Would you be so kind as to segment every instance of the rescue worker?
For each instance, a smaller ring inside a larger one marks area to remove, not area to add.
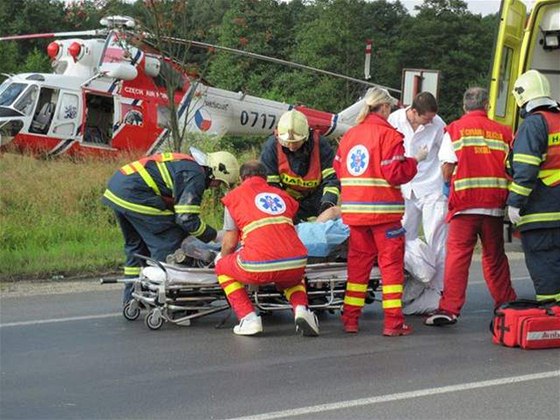
[[[297,211],[298,203],[285,191],[267,184],[265,167],[260,161],[251,161],[242,165],[240,171],[242,183],[221,200],[225,206],[224,223],[225,232],[222,244],[221,257],[217,261],[215,269],[218,279],[235,314],[240,322],[234,327],[233,332],[238,335],[253,335],[261,333],[263,329],[261,317],[257,315],[243,284],[259,284],[275,283],[278,289],[283,291],[286,298],[291,304],[294,311],[296,330],[307,336],[317,336],[319,332],[317,317],[307,307],[308,303],[306,289],[303,278],[307,261],[307,250],[299,238],[292,221]],[[240,241],[243,247],[236,250]]]
[[[486,88],[474,87],[466,90],[463,97],[463,109],[465,113],[462,117],[448,125],[439,156],[441,161],[444,180],[450,182],[450,194],[447,220],[449,225],[445,266],[443,294],[437,310],[425,319],[425,325],[435,326],[455,324],[465,302],[469,271],[473,252],[479,236],[482,244],[482,265],[484,277],[496,307],[516,298],[516,294],[512,287],[508,260],[504,250],[503,223],[508,181],[504,163],[508,153],[512,135],[510,128],[487,118],[488,94]]]
[[[300,207],[295,222],[304,221],[316,217],[329,208],[337,205],[340,193],[340,185],[332,167],[334,155],[334,151],[327,139],[321,136],[317,131],[310,129],[305,115],[297,110],[290,110],[281,116],[274,134],[264,144],[260,159],[267,169],[267,180],[270,184],[284,189],[299,202]]]
[[[125,165],[112,176],[103,197],[103,203],[113,209],[125,241],[124,248],[126,256],[124,271],[125,278],[133,278],[139,275],[144,262],[134,255],[138,254],[150,257],[159,261],[165,261],[166,256],[180,247],[182,240],[190,234],[206,243],[216,239],[217,231],[200,219],[200,207],[204,191],[210,187],[216,187],[223,183],[229,186],[237,182],[240,168],[235,157],[229,152],[220,151],[206,155],[206,161],[199,163],[187,154],[171,153],[156,154]],[[123,297],[123,305],[132,299],[132,284],[126,284]]]
[[[363,107],[357,118],[358,125],[347,131],[341,140],[334,162],[335,170],[341,181],[341,198],[342,220],[350,229],[348,252],[348,278],[342,316],[343,329],[348,333],[357,333],[359,329],[358,320],[364,305],[371,270],[377,257],[383,281],[382,290],[383,295],[384,323],[383,336],[409,335],[413,329],[406,324],[401,308],[404,276],[404,241],[405,233],[401,221],[404,211],[404,201],[398,186],[410,181],[416,173],[417,163],[425,159],[428,153],[427,148],[421,148],[415,158],[404,157],[403,136],[388,123],[387,119],[396,100],[384,89],[372,88],[366,94]]]
[[[549,81],[543,74],[535,70],[530,70],[517,78],[512,92],[520,109],[520,115],[524,120],[515,136],[512,153],[509,160],[513,178],[507,203],[510,221],[515,224],[520,233],[526,264],[535,288],[537,300],[555,299],[560,302],[560,106],[551,96]]]
[[[425,286],[423,291],[410,302],[405,302],[403,309],[404,314],[421,314],[433,312],[437,307],[443,286],[443,274],[445,258],[445,245],[447,230],[445,219],[447,211],[447,198],[444,194],[444,184],[438,154],[444,134],[445,122],[437,115],[438,105],[436,98],[429,92],[421,92],[415,96],[412,103],[409,107],[396,110],[389,116],[388,121],[392,126],[404,135],[405,156],[413,156],[425,145],[428,149],[428,157],[417,167],[417,173],[411,181],[400,186],[405,200],[405,210],[402,223],[406,233],[406,247],[413,247],[418,243],[419,233],[421,228],[427,247],[427,251],[431,254],[429,260],[433,261],[435,273],[431,280],[427,283],[421,283]]]

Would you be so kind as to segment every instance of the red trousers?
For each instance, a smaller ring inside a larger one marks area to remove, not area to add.
[[[271,283],[275,283],[277,289],[284,292],[284,295],[288,300],[294,309],[299,305],[307,306],[308,302],[306,289],[304,280],[305,268],[268,272],[249,272],[241,269],[237,263],[237,252],[223,257],[217,262],[215,269],[218,279],[220,285],[224,291],[231,306],[238,319],[241,319],[255,310],[253,305],[245,289],[243,284],[252,284],[259,285]]]
[[[508,260],[504,250],[503,229],[503,219],[499,217],[471,214],[461,214],[453,217],[449,224],[447,243],[447,251],[445,265],[443,294],[438,307],[458,316],[465,301],[469,270],[474,249],[479,235],[482,246],[482,263],[483,275],[496,307],[506,302],[516,299],[516,294],[512,287]]]
[[[350,226],[350,232],[348,252],[348,278],[344,302],[343,317],[348,318],[358,318],[365,303],[365,298],[371,271],[377,257],[378,264],[382,276],[383,308],[385,317],[384,322],[386,328],[400,328],[404,322],[404,317],[402,313],[402,296],[404,277],[404,230],[399,222],[372,226]]]

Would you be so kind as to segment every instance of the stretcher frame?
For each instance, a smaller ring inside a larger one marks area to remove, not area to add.
[[[147,267],[156,267],[164,273],[163,278],[156,279],[146,275],[146,266],[138,278],[133,278],[110,280],[101,279],[101,283],[133,283],[132,298],[123,308],[123,315],[129,322],[139,318],[143,310],[147,311],[144,322],[149,329],[158,330],[166,322],[182,326],[189,326],[192,320],[231,309],[227,300],[215,276],[214,269],[209,267],[193,268],[163,263],[147,257],[137,255],[147,262]],[[309,302],[309,308],[315,311],[328,311],[332,313],[342,308],[347,280],[347,264],[343,262],[325,262],[321,263],[308,264],[305,271],[305,279]],[[245,285],[252,304],[262,313],[267,313],[292,309],[291,305],[272,283],[264,285]],[[366,305],[375,302],[375,294],[381,283],[381,277],[378,268],[374,267],[367,286]],[[193,277],[208,278],[213,277],[214,281],[210,283],[201,283],[187,280],[177,279],[177,272],[186,278]],[[229,318],[228,314],[217,327],[221,325]]]

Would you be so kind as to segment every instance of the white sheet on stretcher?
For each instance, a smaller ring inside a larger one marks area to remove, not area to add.
[[[152,266],[144,267],[142,271],[144,277],[153,282],[158,283],[163,283],[166,279],[166,271],[169,283],[178,284],[209,285],[216,285],[218,282],[213,268],[193,268],[179,267],[164,263],[161,264],[165,267],[165,271],[156,266]],[[317,264],[309,264],[306,268],[306,277],[310,280],[333,280],[346,281],[347,277],[347,267],[346,263],[321,263]],[[380,273],[378,267],[374,266],[371,273],[371,278],[380,278]]]

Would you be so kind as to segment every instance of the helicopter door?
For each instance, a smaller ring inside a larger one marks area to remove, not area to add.
[[[84,143],[94,144],[100,146],[111,146],[114,111],[114,102],[112,96],[97,95],[88,92],[85,97],[86,99],[86,119],[84,129]]]
[[[77,128],[79,127],[79,123],[78,119],[80,114],[78,112],[80,105],[80,98],[78,94],[61,91],[59,100],[52,124],[52,132],[51,130],[52,136],[69,138],[77,136]]]
[[[490,85],[488,114],[490,118],[506,125],[513,127],[517,118],[516,105],[511,92],[516,78],[520,71],[519,67],[524,26],[526,18],[526,7],[521,0],[502,0],[500,23],[494,49],[494,60]]]

